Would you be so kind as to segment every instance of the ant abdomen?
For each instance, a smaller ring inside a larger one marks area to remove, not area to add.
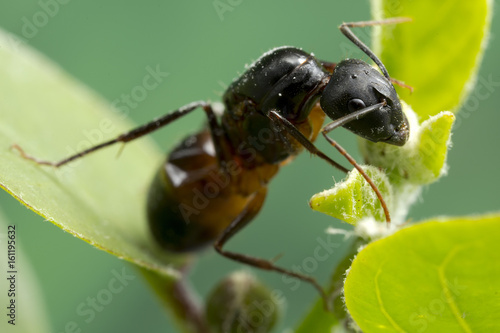
[[[208,131],[204,131],[186,139],[170,153],[166,161],[159,169],[151,184],[147,201],[147,215],[152,234],[161,247],[174,252],[184,252],[193,251],[212,244],[228,225],[238,217],[252,199],[255,192],[262,189],[264,184],[253,181],[254,175],[248,172],[242,174],[243,170],[235,161],[228,164],[226,168],[221,168],[215,152],[212,137]]]

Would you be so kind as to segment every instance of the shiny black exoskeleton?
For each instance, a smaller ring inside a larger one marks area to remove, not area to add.
[[[408,139],[409,133],[409,127],[408,122],[402,110],[401,104],[394,87],[387,78],[363,61],[356,59],[348,59],[337,64],[329,82],[323,93],[320,101],[323,109],[330,119],[337,119],[364,108],[385,101],[386,105],[360,119],[352,121],[342,126],[362,137],[373,142],[383,142],[400,146],[404,145]]]
[[[264,127],[270,127],[269,111],[276,110],[286,119],[293,123],[301,122],[309,116],[309,112],[319,99],[321,107],[328,117],[334,120],[386,100],[388,104],[359,119],[352,120],[343,126],[359,136],[374,142],[384,142],[396,145],[402,145],[407,141],[409,130],[408,123],[403,113],[397,93],[389,80],[365,62],[355,59],[348,59],[338,63],[332,73],[328,72],[314,56],[299,49],[291,47],[281,47],[273,50],[265,54],[259,59],[240,77],[229,86],[223,97],[226,109],[223,119],[224,127],[231,137],[242,137],[251,136]],[[286,149],[281,149],[284,157],[275,153],[276,149],[267,148],[275,154],[267,154],[269,163],[277,162],[287,157]],[[284,146],[284,142],[277,142],[278,145]]]

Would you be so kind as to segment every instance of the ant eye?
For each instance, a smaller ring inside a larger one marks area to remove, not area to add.
[[[360,99],[354,98],[356,99],[351,99],[348,103],[348,108],[350,112],[353,112],[361,109],[366,107],[365,103]]]

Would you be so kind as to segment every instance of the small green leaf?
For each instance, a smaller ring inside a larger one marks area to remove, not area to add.
[[[9,41],[13,38],[0,30],[0,161],[0,186],[29,208],[68,232],[99,248],[139,265],[161,272],[170,277],[178,277],[177,264],[185,263],[185,258],[166,254],[155,243],[150,235],[144,211],[148,186],[156,169],[161,164],[162,156],[148,138],[127,145],[120,157],[116,158],[119,147],[103,150],[59,169],[38,165],[21,157],[19,153],[10,149],[12,144],[18,144],[28,153],[41,159],[55,161],[130,129],[132,125],[127,123],[112,107],[66,74],[59,68],[36,52],[22,45],[12,48]]]
[[[500,332],[500,322],[497,317],[500,312],[500,264],[500,247],[499,243],[500,227],[500,214],[475,217],[468,217],[430,220],[401,230],[388,237],[369,244],[359,253],[353,262],[346,279],[344,292],[346,305],[353,318],[365,333],[380,332]]]
[[[442,112],[426,120],[420,125],[415,121],[415,117],[411,115],[411,111],[408,107],[404,107],[406,113],[410,121],[411,132],[409,141],[404,146],[400,147],[389,145],[382,143],[375,143],[364,140],[360,146],[363,155],[367,163],[384,169],[392,185],[409,184],[419,185],[428,184],[434,182],[447,171],[446,160],[447,152],[450,142],[451,130],[455,117],[451,112]]]
[[[480,62],[487,43],[492,13],[493,0],[445,0],[441,1],[425,0],[416,1],[412,0],[372,0],[372,11],[374,19],[397,17],[410,17],[412,22],[381,26],[375,28],[374,41],[374,51],[381,59],[391,76],[414,87],[413,95],[405,89],[397,88],[400,97],[408,103],[423,120],[444,110],[456,111],[474,86]]]
[[[314,195],[310,200],[310,205],[312,209],[334,217],[354,225],[360,220],[366,217],[373,217],[378,221],[385,221],[385,216],[381,204],[372,188],[355,168],[348,174],[347,178],[330,189]],[[377,168],[370,166],[361,166],[378,188],[390,209],[392,200],[392,188],[385,174]]]

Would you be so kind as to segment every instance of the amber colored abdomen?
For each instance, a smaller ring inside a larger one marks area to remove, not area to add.
[[[162,165],[151,185],[148,200],[147,210],[149,223],[154,237],[162,247],[168,250],[178,252],[192,251],[212,243],[222,232],[245,208],[251,198],[251,193],[245,194],[238,190],[239,182],[220,170],[217,161],[210,136],[207,131],[188,138],[170,154],[166,164]],[[232,169],[236,179],[240,178],[238,172],[243,174],[244,170]]]

